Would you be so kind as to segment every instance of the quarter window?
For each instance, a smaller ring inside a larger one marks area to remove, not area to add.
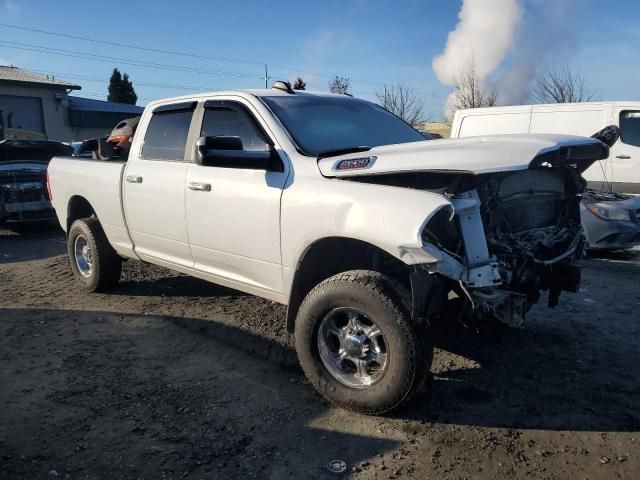
[[[640,146],[640,111],[622,111],[620,114],[620,121],[621,139],[623,143],[635,146]]]
[[[192,114],[192,110],[174,110],[154,113],[148,126],[141,154],[141,158],[145,159],[160,160],[183,160]]]

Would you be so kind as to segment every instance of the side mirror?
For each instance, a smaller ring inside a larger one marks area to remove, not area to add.
[[[243,169],[278,171],[282,171],[282,163],[279,157],[273,148],[263,151],[244,151],[242,141],[238,136],[211,136],[213,137],[201,136],[196,142],[196,163],[203,166]]]
[[[243,151],[243,144],[241,138],[237,136],[206,136],[198,138],[198,142],[199,140],[207,150],[228,150]]]

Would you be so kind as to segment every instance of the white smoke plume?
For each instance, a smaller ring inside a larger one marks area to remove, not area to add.
[[[534,79],[549,58],[567,56],[567,47],[571,45],[573,23],[570,18],[580,0],[568,0],[561,2],[554,0],[463,0],[455,29],[449,33],[444,51],[432,61],[432,67],[439,81],[446,85],[453,85],[461,73],[472,63],[480,84],[486,87],[496,87],[499,104],[510,104],[523,103],[528,99],[531,85]],[[505,69],[500,67],[508,56],[510,61]],[[445,107],[445,115],[449,110],[450,96]]]
[[[459,15],[459,21],[454,30],[449,33],[445,49],[442,54],[436,57],[432,64],[434,72],[441,83],[451,85],[469,63],[473,61],[478,78],[482,83],[497,68],[514,44],[518,26],[522,19],[522,8],[518,0],[464,0]]]
[[[537,75],[541,74],[550,63],[570,63],[572,50],[576,49],[574,41],[576,10],[580,9],[581,0],[565,0],[561,2],[553,0],[525,0],[524,9],[524,18],[516,41],[510,51],[510,65],[495,82],[499,103],[505,105],[526,103],[529,99],[531,87]]]

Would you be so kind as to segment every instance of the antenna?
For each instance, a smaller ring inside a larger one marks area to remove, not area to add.
[[[265,70],[265,74],[264,78],[265,82],[265,89],[268,88],[268,81],[269,81],[271,77],[269,77],[268,72],[268,66],[266,63],[264,66]]]

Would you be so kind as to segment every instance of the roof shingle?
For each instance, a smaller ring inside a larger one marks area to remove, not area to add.
[[[0,66],[0,81],[4,81],[25,83],[56,88],[64,88],[74,90],[80,90],[82,86],[64,81],[48,75],[45,76],[37,74],[12,66]]]

